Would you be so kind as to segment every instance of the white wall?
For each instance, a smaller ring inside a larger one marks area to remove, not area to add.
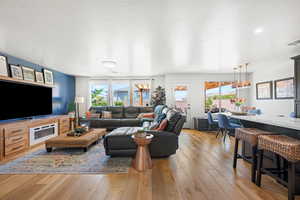
[[[294,109],[294,99],[282,100],[275,99],[273,91],[273,100],[256,100],[256,83],[260,82],[269,81],[273,81],[279,79],[288,78],[294,76],[294,63],[292,59],[286,58],[281,59],[277,59],[271,62],[267,62],[255,63],[250,66],[252,69],[252,66],[255,70],[252,75],[252,85],[250,95],[250,102],[251,106],[254,106],[262,110],[263,114],[270,115],[284,115],[288,116]]]
[[[171,105],[174,104],[173,90],[175,86],[176,85],[180,84],[184,84],[188,85],[188,100],[191,106],[191,117],[204,115],[205,111],[205,92],[204,83],[207,81],[233,81],[233,75],[231,74],[169,74],[165,76],[165,85],[166,91],[167,105]]]

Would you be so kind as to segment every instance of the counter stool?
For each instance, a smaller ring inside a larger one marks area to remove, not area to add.
[[[300,161],[300,140],[295,139],[287,136],[281,135],[260,135],[258,138],[258,169],[256,183],[259,186],[261,186],[261,177],[262,173],[268,174],[279,182],[288,187],[288,200],[294,200],[295,192],[295,178],[296,174],[295,167],[296,163]],[[272,152],[282,157],[288,166],[287,177],[287,181],[283,179],[279,176],[274,176],[274,172],[278,174],[282,173],[285,174],[287,170],[279,171],[275,169],[269,168],[263,168],[263,154],[264,150]]]
[[[235,143],[234,152],[233,163],[233,167],[235,170],[237,163],[237,159],[244,158],[242,155],[238,154],[238,150],[239,142],[240,140],[246,142],[250,144],[252,148],[252,154],[251,159],[252,157],[251,176],[251,180],[254,184],[255,182],[256,177],[257,161],[257,152],[258,136],[261,135],[267,135],[276,134],[274,133],[265,131],[254,128],[237,128],[235,131]]]

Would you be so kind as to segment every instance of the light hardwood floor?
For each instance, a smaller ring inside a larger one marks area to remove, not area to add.
[[[227,140],[225,145],[220,138],[216,139],[214,133],[202,132],[191,130],[184,130],[180,137],[180,147],[176,154],[167,159],[154,159],[154,168],[144,173],[138,173],[132,169],[126,174],[90,175],[0,175],[0,199],[21,200],[31,199],[40,200],[66,200],[71,199],[86,200],[90,199],[133,200],[175,200],[179,199],[190,200],[196,199],[207,200],[231,199],[242,200],[267,200],[265,199],[280,200],[287,199],[287,190],[283,187],[273,181],[271,178],[263,177],[262,188],[259,188],[250,182],[250,165],[242,160],[238,160],[238,166],[236,171],[232,169],[232,162],[233,140]]]

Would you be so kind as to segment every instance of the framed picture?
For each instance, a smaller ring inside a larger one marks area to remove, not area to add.
[[[43,72],[44,74],[45,84],[53,85],[54,83],[53,79],[53,75],[52,71],[51,71],[44,69]]]
[[[27,67],[22,66],[23,76],[24,80],[33,81],[34,83],[35,79],[35,70]]]
[[[294,78],[292,77],[289,78],[277,80],[274,81],[275,87],[275,99],[293,99],[294,97]]]
[[[9,76],[9,71],[8,67],[7,58],[4,56],[0,56],[0,75],[7,76]]]
[[[272,81],[266,81],[268,82],[264,82],[258,83],[256,85],[256,99],[259,100],[263,100],[272,99],[273,97],[273,88],[272,88],[273,86]]]
[[[44,77],[42,72],[37,72],[36,70],[35,74],[36,82],[40,83],[44,83]]]
[[[23,75],[22,68],[20,66],[14,65],[10,65],[11,75],[13,78],[19,79],[23,80]]]

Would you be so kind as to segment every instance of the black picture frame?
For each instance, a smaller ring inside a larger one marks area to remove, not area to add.
[[[275,99],[294,99],[295,95],[294,78],[292,77],[288,77],[290,78],[279,79],[274,81],[274,87]],[[278,90],[277,92],[278,87],[279,86],[277,86],[279,82],[288,81],[290,81],[291,80],[293,81],[292,88],[293,86],[292,90],[293,88],[292,96],[280,97],[278,97]]]
[[[262,82],[256,83],[256,99],[259,100],[268,100],[273,99],[273,82],[271,81],[264,81],[266,82]],[[259,87],[262,85],[268,85],[269,89],[269,96],[265,97],[261,97],[260,98],[261,94],[259,94]]]

